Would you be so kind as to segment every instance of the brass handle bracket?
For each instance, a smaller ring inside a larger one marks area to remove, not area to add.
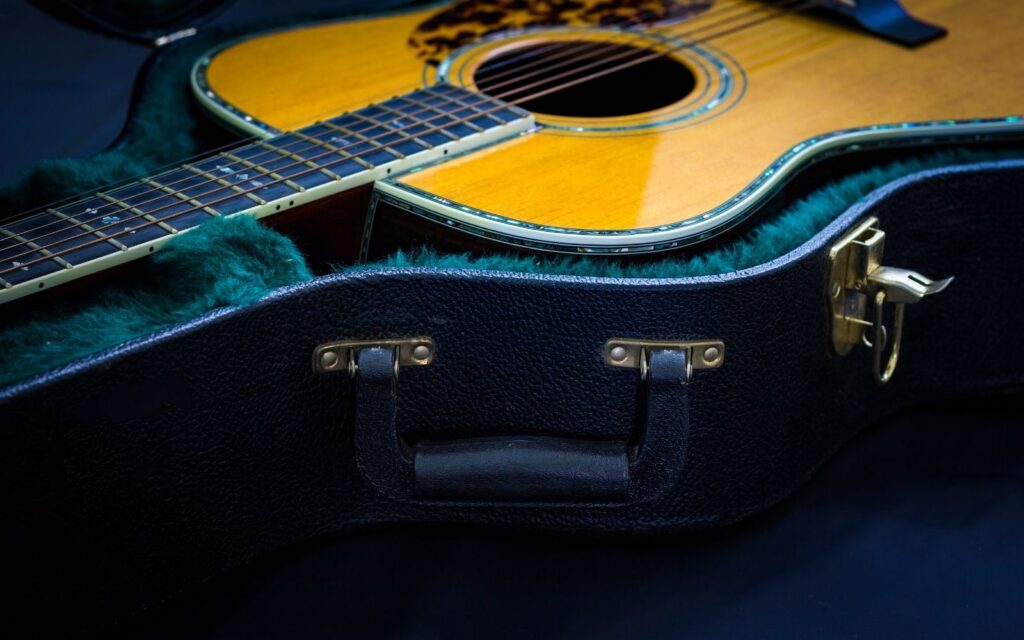
[[[859,344],[873,349],[873,369],[876,380],[883,385],[892,378],[899,360],[904,326],[905,305],[916,303],[928,296],[941,292],[951,283],[952,277],[936,281],[910,270],[883,266],[882,261],[886,233],[880,229],[878,218],[870,217],[853,229],[832,246],[829,253],[830,269],[827,294],[831,315],[831,329],[832,347],[839,356],[845,355]],[[882,357],[890,336],[884,320],[885,303],[894,304],[890,349],[888,358]],[[870,320],[868,314],[869,305],[871,309]]]
[[[612,338],[605,343],[602,353],[604,362],[609,366],[640,369],[641,379],[647,379],[650,352],[656,350],[684,351],[687,356],[686,379],[691,379],[694,370],[713,369],[723,365],[725,358],[725,345],[723,340],[664,341],[623,338]]]
[[[354,379],[358,369],[358,364],[354,355],[359,349],[373,347],[390,348],[396,352],[395,363],[396,376],[399,366],[425,366],[430,364],[435,357],[436,349],[434,341],[428,337],[416,337],[418,338],[371,340],[349,340],[326,343],[315,347],[313,354],[313,370],[317,373],[329,373],[343,371]]]

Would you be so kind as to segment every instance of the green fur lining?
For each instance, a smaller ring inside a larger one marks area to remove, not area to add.
[[[303,258],[291,241],[248,217],[212,219],[197,229],[167,244],[164,250],[151,256],[131,281],[105,286],[85,303],[56,305],[28,314],[0,332],[0,387],[108,348],[129,340],[197,317],[216,308],[250,304],[276,288],[313,277]]]

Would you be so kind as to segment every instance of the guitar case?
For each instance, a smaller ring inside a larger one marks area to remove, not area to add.
[[[579,535],[665,533],[725,527],[768,509],[802,486],[844,443],[886,415],[929,402],[1017,390],[1024,379],[1024,342],[1014,301],[1024,299],[1024,284],[1013,275],[1022,260],[1024,160],[1004,160],[925,171],[893,182],[848,210],[792,252],[750,269],[706,277],[642,280],[435,269],[378,269],[325,276],[280,290],[245,308],[227,308],[62,367],[0,392],[0,506],[5,575],[24,592],[98,620],[121,617],[267,554],[339,533],[404,525],[452,523],[553,530]],[[869,324],[875,311],[847,271],[836,271],[838,248],[869,242],[884,231],[883,265],[954,280],[944,290],[906,307],[899,332],[890,302],[880,304],[885,329],[838,354],[835,297],[861,301]],[[896,346],[899,366],[886,385],[879,381]]]

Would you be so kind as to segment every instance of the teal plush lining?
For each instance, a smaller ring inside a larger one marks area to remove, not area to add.
[[[151,256],[140,272],[127,281],[105,286],[83,304],[56,304],[28,314],[0,331],[0,387],[157,330],[195,318],[211,310],[226,306],[242,306],[254,302],[273,289],[313,277],[304,260],[290,240],[249,217],[237,217],[232,219],[213,219],[199,228],[167,244],[164,250]]]
[[[219,307],[249,305],[276,288],[309,279],[313,276],[293,242],[246,216],[212,220],[169,243],[163,251],[152,256],[132,280],[106,286],[85,303],[55,305],[26,315],[0,330],[0,386],[4,386],[130,340],[200,316]],[[657,262],[630,264],[602,258],[556,258],[536,259],[507,255],[472,256],[442,254],[428,249],[394,255],[382,263],[345,268],[426,267],[635,278],[674,278],[725,273],[762,264],[789,252],[814,235],[845,209],[892,180],[921,170],[1000,157],[1006,154],[961,151],[936,154],[919,160],[903,161],[854,175],[819,190],[721,248],[693,257],[669,257]]]

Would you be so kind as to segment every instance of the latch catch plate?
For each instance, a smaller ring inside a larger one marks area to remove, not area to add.
[[[884,248],[885,234],[879,227],[879,220],[871,216],[842,237],[829,251],[830,271],[828,297],[831,310],[832,326],[831,336],[834,350],[839,355],[846,355],[858,344],[862,343],[866,329],[873,325],[867,318],[867,312],[870,305],[869,286],[869,274],[880,268]]]

